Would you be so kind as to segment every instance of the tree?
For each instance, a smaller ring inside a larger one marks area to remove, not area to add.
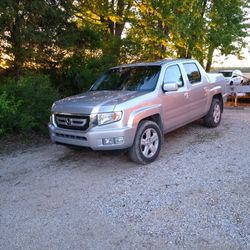
[[[130,40],[130,44],[136,49],[136,52],[132,54],[136,56],[135,60],[139,58],[142,60],[153,60],[168,57],[173,55],[171,32],[173,25],[174,14],[173,11],[173,5],[178,5],[179,2],[170,0],[170,1],[162,0],[164,1],[156,1],[146,0],[144,1],[138,1],[135,7],[135,14],[133,19],[131,23],[131,28],[128,32],[128,39]]]
[[[206,32],[207,36],[206,40],[207,46],[207,57],[206,70],[210,71],[211,66],[214,52],[217,48],[223,55],[234,54],[238,54],[244,45],[245,47],[244,39],[247,35],[247,30],[248,24],[244,23],[246,14],[246,10],[249,4],[249,0],[225,0],[221,1],[213,1],[211,4],[210,11],[208,15],[209,20]]]
[[[1,55],[7,54],[9,58],[9,66],[14,70],[16,79],[19,80],[23,65],[35,68],[40,64],[44,63],[45,64],[53,63],[61,52],[58,48],[60,33],[64,32],[67,28],[69,19],[73,8],[70,0],[19,0],[1,0],[0,5],[0,38],[2,46],[1,47]]]
[[[103,41],[102,51],[104,55],[114,55],[118,60],[120,56],[120,51],[122,44],[122,34],[123,34],[126,22],[128,22],[132,15],[131,7],[133,6],[133,0],[94,0],[96,1],[88,0],[79,0],[75,1],[75,7],[79,10],[75,13],[76,21],[80,26],[85,26],[90,23],[96,29],[102,31],[102,43]]]
[[[195,58],[210,71],[214,51],[219,50],[222,54],[239,53],[240,49],[245,45],[243,40],[247,33],[247,26],[244,22],[249,0],[185,0],[179,1],[171,0],[50,0],[0,0],[0,51],[1,61],[8,62],[9,69],[14,70],[16,79],[19,79],[23,68],[41,69],[51,69],[58,74],[63,74],[62,69],[71,74],[70,79],[76,79],[74,75],[83,68],[87,69],[90,76],[92,71],[113,65],[120,62],[124,63],[141,60],[154,60],[169,57],[176,57]]]
[[[162,0],[154,1],[148,0],[140,2],[136,5],[137,11],[137,19],[132,23],[132,27],[129,33],[129,38],[137,41],[139,47],[139,51],[142,57],[149,60],[168,57],[182,57],[189,58],[193,56],[193,55],[202,57],[203,46],[204,34],[203,34],[205,23],[204,15],[207,1],[205,0],[185,0],[181,1],[169,0]]]
[[[220,50],[222,54],[239,53],[240,49],[245,45],[243,40],[247,33],[247,25],[244,23],[249,0],[223,0],[219,1],[213,0],[185,0],[181,1],[169,0],[156,0],[158,1],[145,0],[137,3],[136,8],[136,17],[128,34],[131,46],[128,48],[134,48],[137,58],[152,60],[159,58],[171,57],[192,58],[199,60],[202,65],[206,65],[206,69],[209,71],[211,66],[213,55],[215,49]]]

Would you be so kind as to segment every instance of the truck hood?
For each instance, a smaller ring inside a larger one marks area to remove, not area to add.
[[[63,113],[86,114],[104,112],[112,112],[116,105],[127,101],[134,98],[145,94],[149,92],[129,91],[90,91],[77,95],[65,98],[55,102],[52,107],[52,112]]]

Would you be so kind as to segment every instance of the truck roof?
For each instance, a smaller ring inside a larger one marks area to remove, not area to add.
[[[219,72],[232,72],[236,70],[228,69],[227,70],[225,69],[223,70],[219,70]]]
[[[165,59],[157,61],[151,62],[143,62],[127,64],[119,65],[112,68],[128,67],[145,66],[159,66],[163,65],[167,63],[174,62],[187,62],[194,61],[194,59],[174,59],[168,58],[170,59]]]

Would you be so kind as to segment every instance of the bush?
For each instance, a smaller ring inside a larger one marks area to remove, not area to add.
[[[16,125],[17,121],[16,117],[18,113],[18,107],[20,104],[20,102],[16,102],[13,98],[8,98],[8,95],[5,90],[4,92],[0,94],[0,135],[4,134],[8,134],[13,132],[13,129]]]
[[[58,94],[56,90],[52,88],[50,81],[48,76],[42,75],[32,75],[21,78],[17,83],[13,80],[6,80],[0,87],[0,134],[21,133],[26,134],[32,131],[40,131],[42,132],[47,131],[47,125],[49,118],[50,112],[50,108],[53,102],[58,98]]]
[[[116,65],[117,61],[115,56],[104,56],[96,58],[87,58],[80,55],[74,55],[65,59],[62,63],[61,74],[59,74],[61,78],[55,81],[60,85],[58,85],[60,92],[64,95],[72,95],[81,92],[86,91],[103,72],[112,67]]]

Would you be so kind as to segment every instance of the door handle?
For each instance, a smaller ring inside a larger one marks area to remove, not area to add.
[[[184,92],[184,97],[187,98],[189,97],[189,95],[187,91],[185,94]]]

